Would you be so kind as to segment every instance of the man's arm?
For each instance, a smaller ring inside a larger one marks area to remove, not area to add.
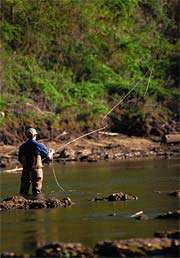
[[[37,146],[37,153],[35,154],[40,155],[41,155],[42,160],[49,161],[53,159],[54,150],[50,149],[49,151],[48,149],[44,144],[38,143]]]

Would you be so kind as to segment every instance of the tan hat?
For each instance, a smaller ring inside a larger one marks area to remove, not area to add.
[[[27,131],[27,136],[34,136],[38,134],[36,130],[37,129],[31,128],[30,127]]]

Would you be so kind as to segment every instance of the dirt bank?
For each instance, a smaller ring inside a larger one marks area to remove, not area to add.
[[[152,159],[161,159],[178,158],[180,151],[180,143],[172,144],[161,144],[160,142],[156,142],[149,139],[137,137],[129,137],[125,135],[120,134],[106,133],[100,133],[95,136],[89,136],[64,147],[64,144],[77,137],[66,133],[59,135],[54,141],[46,139],[39,140],[49,147],[53,148],[57,151],[53,158],[58,162],[63,162],[80,161],[95,162],[99,160],[121,160]],[[21,144],[10,145],[6,145],[2,144],[0,147],[0,170],[7,170],[21,167],[17,159],[19,146]]]

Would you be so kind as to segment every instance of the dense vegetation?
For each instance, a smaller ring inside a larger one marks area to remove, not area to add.
[[[160,133],[154,124],[158,122],[164,129],[168,121],[178,121],[178,50],[179,46],[178,39],[178,0],[43,0],[1,0],[1,78],[0,119],[1,127],[11,130],[28,126],[43,127],[49,127],[55,131],[67,129],[72,130],[82,130],[99,126],[103,116],[114,105],[138,83],[134,89],[123,104],[115,110],[111,116],[110,125],[111,129],[122,132],[126,132],[131,135],[159,135]]]

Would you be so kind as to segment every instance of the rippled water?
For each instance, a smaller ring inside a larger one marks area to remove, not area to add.
[[[80,242],[93,247],[96,242],[100,240],[111,239],[122,239],[136,237],[152,237],[155,231],[176,229],[179,226],[177,220],[163,220],[153,219],[157,215],[172,209],[178,208],[178,198],[155,193],[156,190],[165,191],[179,189],[179,160],[164,160],[162,161],[137,161],[111,162],[88,164],[87,163],[63,165],[56,165],[55,169],[58,179],[63,187],[67,190],[69,196],[76,204],[70,208],[62,208],[43,210],[20,210],[4,212],[0,214],[1,228],[1,237],[0,252],[5,251],[14,251],[20,253],[33,253],[37,246],[39,246],[50,241],[73,242]],[[20,178],[20,174],[8,174],[0,173],[1,187],[1,199],[14,195],[18,190]],[[120,191],[136,195],[140,198],[136,201],[117,202],[115,203],[105,202],[89,202],[95,196],[106,196],[114,192]],[[64,195],[57,186],[54,179],[51,168],[46,167],[44,170],[44,192],[50,196],[64,197]],[[139,221],[129,218],[132,214],[142,210],[152,219],[146,221]]]

